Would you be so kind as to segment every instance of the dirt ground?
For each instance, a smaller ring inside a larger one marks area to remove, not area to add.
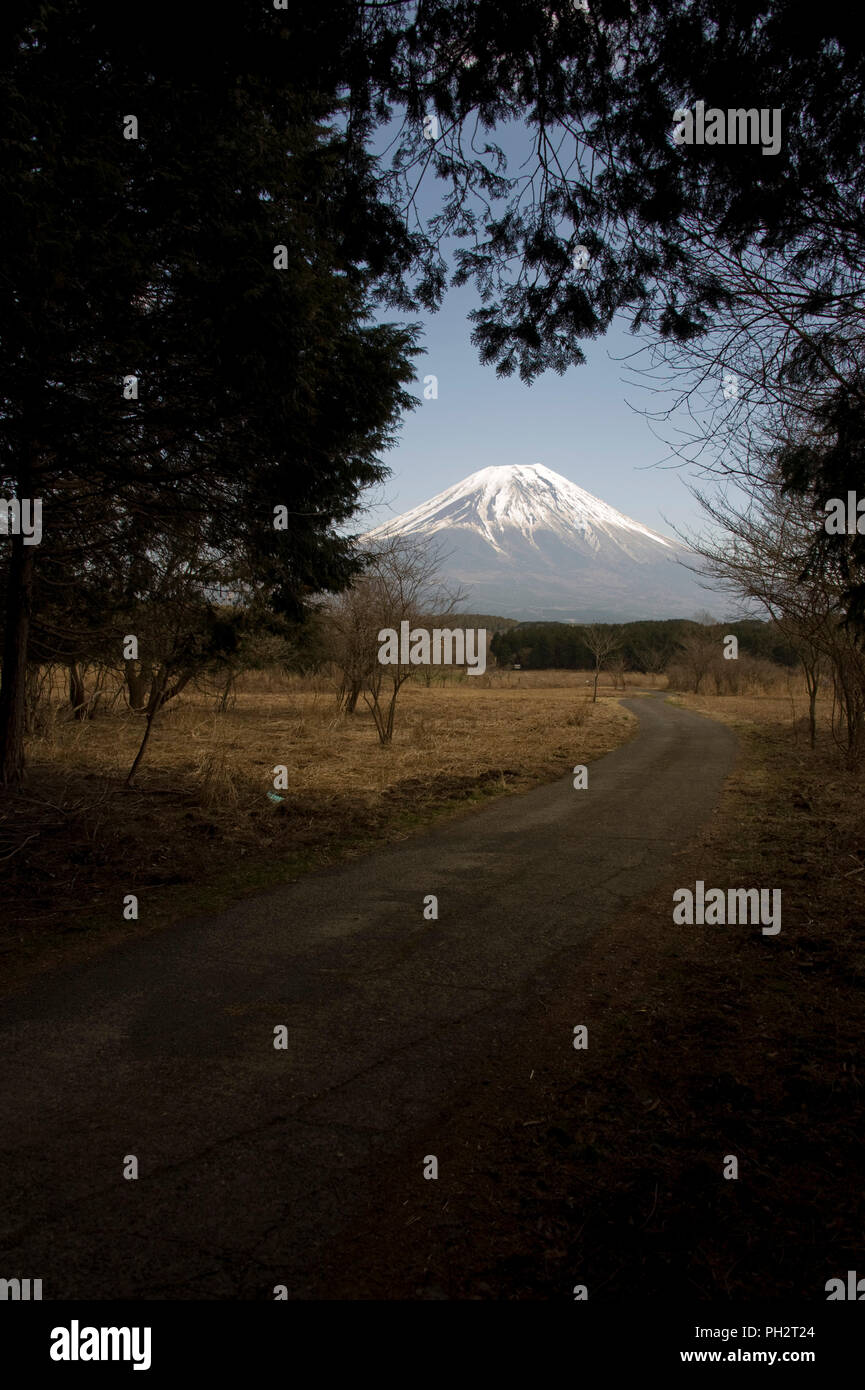
[[[584,673],[526,672],[410,684],[400,693],[394,741],[381,747],[368,710],[341,715],[328,682],[261,671],[242,678],[234,705],[220,714],[208,693],[185,695],[161,714],[134,788],[123,786],[142,734],[142,721],[121,703],[91,721],[72,722],[59,704],[29,746],[29,778],[21,794],[7,796],[0,808],[0,855],[4,892],[0,952],[6,981],[62,957],[83,957],[128,934],[166,925],[409,834],[444,815],[460,814],[487,798],[519,791],[566,774],[577,762],[590,762],[634,734],[638,722],[612,698],[611,687],[592,705]],[[124,921],[123,898],[147,890],[147,921]],[[276,766],[285,766],[287,789],[273,792]]]
[[[320,1297],[571,1299],[578,1283],[595,1299],[825,1299],[825,1281],[861,1267],[865,1193],[862,1064],[865,1029],[865,842],[862,780],[832,741],[824,708],[817,750],[808,747],[801,699],[673,696],[690,708],[733,723],[741,737],[742,755],[711,827],[683,852],[675,879],[591,942],[578,974],[528,1016],[471,1104],[455,1105],[445,1132],[412,1138],[370,1195],[368,1215],[343,1246],[321,1252]],[[0,829],[6,905],[16,914],[2,941],[7,979],[71,954],[102,950],[121,931],[141,931],[302,873],[498,796],[559,775],[630,737],[637,724],[606,692],[597,706],[586,705],[583,677],[524,675],[520,682],[407,689],[394,747],[379,749],[368,715],[341,719],[325,692],[253,680],[224,717],[190,699],[159,726],[137,791],[122,786],[140,730],[134,717],[118,713],[85,725],[54,725],[31,748],[32,782],[3,808]],[[671,892],[700,878],[709,886],[746,882],[783,891],[783,931],[765,938],[756,927],[673,927]],[[159,884],[160,910],[148,923],[117,924],[121,894]],[[439,1182],[408,1182],[419,1146],[448,1158]],[[265,797],[275,763],[288,766],[290,789],[278,805]],[[578,1022],[590,1028],[587,1051],[570,1046]],[[738,1158],[738,1180],[722,1177],[729,1155]]]
[[[684,854],[674,882],[628,912],[591,945],[578,975],[534,1012],[509,1048],[507,1068],[491,1067],[487,1084],[434,1135],[416,1137],[394,1172],[415,1173],[418,1152],[448,1155],[438,1182],[383,1178],[363,1227],[322,1261],[320,1297],[568,1299],[584,1284],[591,1299],[720,1300],[789,1298],[825,1302],[825,1281],[861,1267],[865,1193],[863,1054],[865,1039],[865,844],[862,778],[847,769],[823,722],[818,749],[812,753],[790,700],[684,697],[682,703],[734,723],[742,740],[742,755],[713,825]],[[757,927],[672,927],[671,891],[699,879],[710,885],[745,883],[783,889],[783,925],[779,935],[765,938]],[[574,1052],[569,1041],[576,1023],[589,1026],[589,1049]],[[729,1155],[738,1158],[738,1179],[722,1177]]]

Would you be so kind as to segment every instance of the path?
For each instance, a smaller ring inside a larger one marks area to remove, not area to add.
[[[59,967],[0,1006],[3,1112],[0,1170],[0,1277],[42,1278],[44,1298],[269,1298],[277,1282],[299,1298],[314,1284],[318,1250],[362,1213],[369,1184],[387,1172],[387,1155],[482,1084],[486,1058],[507,1048],[508,1023],[579,964],[581,946],[669,871],[673,856],[712,811],[735,754],[735,738],[723,725],[649,697],[624,701],[641,720],[638,737],[589,767],[589,790],[576,791],[570,777],[477,811],[346,866],[336,867],[208,917],[131,941],[85,966]],[[439,921],[424,920],[423,899],[438,896]],[[126,1155],[138,1158],[138,1181],[121,1177]],[[288,1050],[273,1048],[274,1026],[288,1027]]]

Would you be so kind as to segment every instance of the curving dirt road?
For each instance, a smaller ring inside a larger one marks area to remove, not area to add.
[[[0,1008],[4,1113],[0,1186],[0,1276],[42,1278],[44,1298],[272,1298],[276,1283],[301,1299],[315,1290],[321,1258],[368,1211],[370,1187],[387,1181],[389,1158],[457,1107],[470,1105],[492,1061],[506,1066],[511,1028],[579,966],[583,944],[672,869],[673,856],[711,813],[735,755],[735,738],[723,725],[646,696],[624,702],[641,720],[637,738],[589,767],[589,789],[575,791],[571,778],[507,799],[378,853],[174,929],[130,942],[86,966],[58,968]],[[424,919],[425,896],[438,898],[438,921]],[[138,1179],[123,1179],[127,1156],[138,1158]],[[274,1028],[287,1027],[288,1048],[274,1048]]]

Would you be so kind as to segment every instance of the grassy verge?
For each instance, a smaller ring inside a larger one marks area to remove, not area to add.
[[[824,724],[814,753],[802,735],[801,714],[789,701],[683,698],[681,703],[736,724],[743,750],[714,821],[679,858],[667,882],[590,945],[577,973],[509,1042],[507,1059],[443,1132],[416,1137],[401,1166],[412,1178],[397,1182],[351,1250],[336,1252],[322,1271],[322,1297],[363,1296],[573,1299],[573,1285],[586,1284],[591,1299],[726,1300],[788,1297],[823,1302],[826,1280],[864,1269],[865,1191],[863,1048],[865,1044],[865,857],[862,778],[847,769]],[[758,926],[673,927],[672,892],[699,879],[708,885],[781,887],[784,923],[778,937],[763,937]],[[416,1153],[447,1154],[447,1181],[419,1185],[414,1178]],[[566,1045],[576,1021],[589,1026],[589,1050],[577,1053]],[[738,1179],[723,1178],[728,1154],[738,1159]],[[417,1188],[436,1187],[435,1201]]]
[[[31,743],[29,783],[22,794],[8,797],[0,814],[0,857],[4,870],[5,923],[0,940],[5,976],[53,962],[59,954],[81,957],[119,938],[203,912],[369,850],[501,795],[517,793],[599,757],[632,735],[638,722],[611,697],[589,704],[584,676],[544,672],[403,689],[392,746],[380,747],[369,714],[339,715],[331,690],[314,682],[261,673],[243,681],[232,709],[220,714],[201,696],[168,707],[157,726],[135,789],[123,787],[141,732],[140,719],[118,707],[89,723],[69,722],[59,708]],[[286,768],[286,787],[279,802],[269,801],[277,765]],[[138,921],[123,921],[123,898],[132,893],[140,900]]]

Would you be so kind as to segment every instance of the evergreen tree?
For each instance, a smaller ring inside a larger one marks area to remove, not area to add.
[[[405,233],[379,198],[369,159],[333,120],[341,105],[333,92],[289,88],[263,47],[268,23],[258,13],[235,21],[188,71],[156,50],[165,40],[147,25],[94,26],[86,3],[34,6],[5,43],[0,61],[0,125],[4,176],[0,196],[0,495],[42,501],[46,562],[72,577],[127,564],[129,555],[195,522],[206,550],[232,566],[241,555],[276,608],[298,614],[308,593],[343,586],[358,567],[351,540],[335,529],[352,517],[364,489],[385,475],[381,458],[411,397],[413,330],[370,322],[370,286],[386,261],[404,256]],[[41,549],[17,534],[4,543],[7,597],[0,710],[0,781],[13,784],[22,777],[25,676],[34,601],[45,581]]]

